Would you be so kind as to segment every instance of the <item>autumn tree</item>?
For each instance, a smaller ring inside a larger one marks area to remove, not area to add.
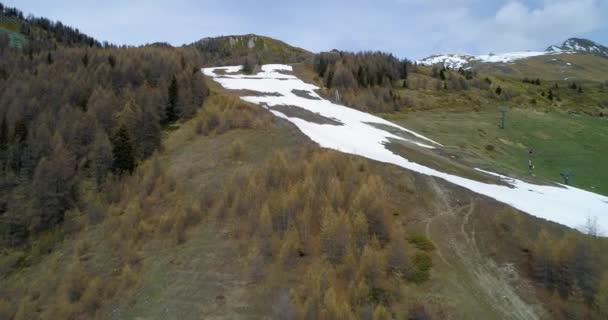
[[[112,168],[113,164],[113,152],[112,145],[105,132],[100,130],[98,130],[95,136],[95,139],[92,147],[90,156],[91,162],[92,175],[99,186],[103,182],[106,176]]]
[[[52,156],[48,158],[43,158],[36,169],[34,177],[32,197],[34,213],[32,219],[32,227],[34,231],[39,231],[47,229],[63,221],[65,211],[70,208],[76,199],[75,182],[75,166],[74,159],[65,146],[61,137],[55,135],[53,143],[53,147]]]

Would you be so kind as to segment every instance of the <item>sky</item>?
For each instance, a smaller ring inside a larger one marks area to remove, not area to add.
[[[558,44],[570,37],[587,38],[608,46],[608,0],[345,0],[312,0],[304,1],[272,0],[170,0],[110,0],[102,1],[80,0],[1,0],[5,5],[17,7],[25,13],[61,21],[103,41],[119,44],[137,45],[161,41],[177,45],[188,44],[205,37],[253,33],[273,37],[314,52],[336,49],[353,51],[366,50],[379,50],[389,52],[401,58],[417,59],[439,53],[458,53],[481,54],[531,50],[540,52],[552,44]]]

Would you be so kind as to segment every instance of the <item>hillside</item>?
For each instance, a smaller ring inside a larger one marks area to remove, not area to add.
[[[209,38],[177,48],[161,42],[139,47],[106,46],[85,35],[58,36],[57,31],[77,29],[50,21],[47,30],[39,25],[46,18],[26,19],[14,9],[2,9],[35,33],[11,30],[24,36],[25,46],[7,45],[0,50],[0,319],[404,319],[413,320],[446,319],[607,319],[608,309],[608,240],[603,232],[608,229],[608,168],[603,165],[607,140],[608,86],[585,69],[576,80],[542,80],[532,65],[511,76],[495,72],[421,65],[381,52],[324,52],[315,54],[274,39],[251,34]],[[505,63],[511,66],[547,56],[575,63],[602,69],[598,54],[554,53]],[[499,128],[501,107],[507,107],[506,125]],[[574,172],[566,186],[560,175],[567,168]],[[537,166],[528,172],[528,159]]]
[[[0,34],[8,34],[10,41],[9,45],[28,51],[37,51],[53,48],[59,45],[69,47],[98,47],[102,44],[93,38],[82,33],[78,29],[63,25],[61,22],[55,22],[43,17],[30,16],[26,17],[19,9],[5,6],[0,2]]]
[[[291,46],[281,41],[267,37],[251,34],[246,35],[236,35],[207,38],[202,39],[190,45],[194,47],[201,52],[206,66],[225,64],[232,65],[243,64],[248,58],[253,64],[278,63],[293,63],[300,62],[312,56],[311,53],[303,49]]]

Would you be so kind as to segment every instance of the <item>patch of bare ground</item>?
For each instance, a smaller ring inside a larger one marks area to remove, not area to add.
[[[426,235],[438,244],[436,252],[440,262],[434,275],[445,287],[440,290],[445,293],[445,303],[453,308],[458,315],[455,319],[467,318],[502,319],[545,319],[546,313],[533,296],[533,290],[526,280],[520,277],[513,263],[505,262],[500,263],[489,257],[488,252],[478,246],[478,241],[484,241],[488,239],[483,230],[478,230],[475,221],[477,215],[492,215],[485,203],[491,201],[433,178],[424,178],[426,198],[422,201],[429,201],[433,204],[427,207],[429,215],[423,223]],[[495,203],[494,207],[503,205]],[[480,209],[479,203],[484,204]]]
[[[339,121],[331,118],[325,117],[321,115],[296,106],[288,105],[276,105],[268,108],[279,112],[290,118],[299,118],[309,122],[320,124],[326,124],[338,126],[343,124]]]

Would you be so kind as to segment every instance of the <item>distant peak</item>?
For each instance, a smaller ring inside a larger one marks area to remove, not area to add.
[[[563,42],[561,46],[555,45],[550,46],[545,50],[548,52],[566,52],[585,53],[598,55],[608,57],[608,48],[591,40],[580,38],[569,38]]]

